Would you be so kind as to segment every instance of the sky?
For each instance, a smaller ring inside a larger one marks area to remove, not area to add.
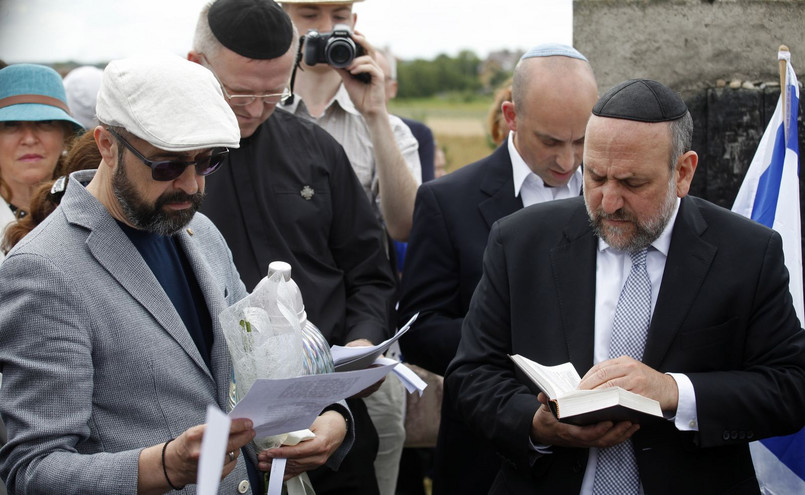
[[[94,64],[153,50],[165,50],[184,56],[190,47],[198,13],[206,0],[0,0],[0,58],[9,63],[29,62],[44,63],[71,61]],[[481,57],[500,49],[523,50],[543,42],[572,43],[572,0],[389,0],[367,0],[353,6],[358,18],[356,27],[375,46],[389,48],[400,59],[432,59],[442,53],[454,56],[462,49],[470,49]]]

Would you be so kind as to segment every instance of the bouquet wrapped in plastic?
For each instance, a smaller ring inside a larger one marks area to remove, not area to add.
[[[251,388],[257,379],[266,378],[274,379],[296,377],[302,375],[333,372],[333,364],[329,345],[315,326],[307,320],[301,295],[297,286],[290,277],[291,266],[283,262],[272,262],[269,266],[269,274],[258,284],[250,295],[223,311],[219,316],[233,363],[234,375],[230,388],[230,405],[234,406]],[[277,447],[283,444],[289,434],[254,439],[259,450]]]

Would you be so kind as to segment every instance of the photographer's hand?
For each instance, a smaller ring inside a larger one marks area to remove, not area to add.
[[[351,34],[354,42],[362,47],[365,54],[355,58],[350,66],[344,69],[336,69],[342,77],[346,89],[353,103],[360,113],[367,119],[379,117],[387,118],[384,75],[381,69],[374,59],[375,50],[359,32],[355,31]],[[354,77],[360,74],[368,74],[371,78],[369,84]]]
[[[377,169],[381,212],[388,232],[394,240],[406,242],[412,226],[414,205],[418,183],[408,166],[394,135],[386,105],[384,74],[374,58],[375,50],[359,32],[353,32],[353,40],[363,48],[366,54],[356,58],[348,69],[338,69],[352,102],[365,119],[370,133]],[[362,73],[371,74],[371,82],[367,84],[356,79],[352,75]],[[415,168],[419,169],[418,156],[414,156],[416,163]]]

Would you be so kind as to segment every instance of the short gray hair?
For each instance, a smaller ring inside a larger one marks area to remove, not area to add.
[[[673,171],[679,158],[685,153],[691,150],[692,145],[693,127],[693,121],[690,112],[688,111],[682,117],[669,123],[671,135],[670,166],[671,171]]]
[[[208,16],[209,11],[212,5],[212,1],[203,7],[199,15],[193,39],[193,50],[201,54],[206,55],[208,59],[215,58],[222,47],[223,46],[213,33],[210,27]]]

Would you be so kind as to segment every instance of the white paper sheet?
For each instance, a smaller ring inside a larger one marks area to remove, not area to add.
[[[283,480],[287,459],[283,458],[275,458],[272,462],[269,479],[269,484],[267,490],[267,495],[281,495]]]
[[[396,366],[396,361],[386,365],[353,371],[304,376],[285,379],[258,379],[247,394],[229,414],[230,418],[247,418],[253,421],[258,438],[309,428],[321,411],[329,405],[354,395],[380,380]]]
[[[331,351],[336,371],[349,371],[366,368],[372,365],[378,357],[382,355],[390,346],[408,331],[417,318],[419,313],[417,313],[389,339],[375,346],[349,347],[335,345],[331,347]]]
[[[203,437],[197,475],[197,495],[213,495],[217,494],[226,455],[231,421],[228,416],[213,405],[208,405],[205,422],[206,426]]]

